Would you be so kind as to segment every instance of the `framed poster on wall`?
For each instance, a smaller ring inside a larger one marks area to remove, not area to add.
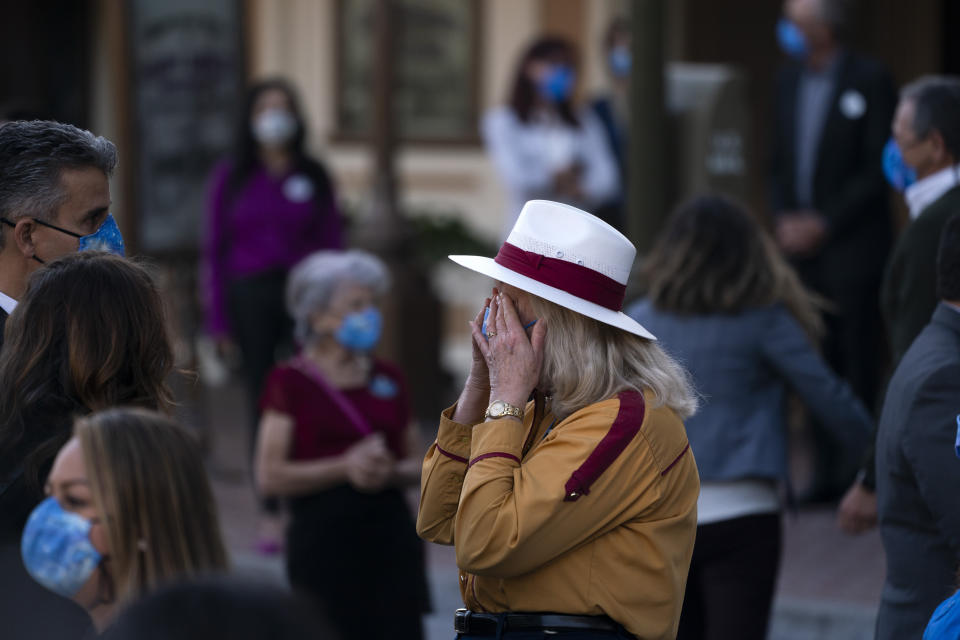
[[[480,72],[480,14],[478,0],[396,0],[397,85],[394,99],[397,129],[400,141],[420,143],[478,143],[478,92]],[[372,118],[372,78],[375,50],[373,38],[374,0],[338,0],[336,13],[337,29],[337,88],[335,92],[338,138],[348,140],[364,140],[368,135]]]
[[[205,204],[207,179],[214,163],[230,148],[234,135],[235,110],[240,103],[243,86],[242,9],[240,0],[130,0],[131,85],[137,170],[136,199],[138,214],[137,245],[145,253],[194,252],[198,246]]]

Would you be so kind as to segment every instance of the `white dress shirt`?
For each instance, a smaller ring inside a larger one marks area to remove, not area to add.
[[[904,196],[910,211],[910,219],[915,219],[929,206],[952,188],[960,184],[960,164],[953,166],[947,167],[916,182],[905,190]]]
[[[522,122],[511,107],[498,107],[487,113],[483,120],[482,131],[487,149],[509,193],[510,203],[504,223],[504,238],[508,234],[526,201],[533,199],[550,199],[590,209],[615,197],[620,187],[620,180],[616,163],[605,136],[602,124],[588,109],[578,114],[580,127],[572,127],[551,114],[538,113],[527,123]],[[553,191],[554,175],[574,165],[582,169],[580,187],[586,202],[573,202]]]
[[[17,306],[17,301],[8,296],[0,291],[0,306],[9,316]]]

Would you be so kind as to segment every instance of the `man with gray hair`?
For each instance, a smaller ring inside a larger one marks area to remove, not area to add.
[[[835,313],[825,315],[827,330],[823,346],[824,355],[833,369],[847,380],[867,407],[874,406],[879,384],[881,332],[879,317],[878,292],[892,236],[888,197],[880,160],[889,132],[896,96],[890,74],[877,62],[845,48],[845,38],[850,29],[850,2],[846,0],[787,0],[776,32],[782,49],[791,60],[778,74],[771,165],[771,200],[777,240],[807,286],[829,300]],[[839,458],[824,429],[812,425],[817,447],[815,486],[808,499],[831,499],[839,495],[855,470],[840,468]]]
[[[2,328],[25,289],[28,276],[43,264],[83,248],[87,239],[104,231],[111,232],[115,241],[106,248],[123,247],[114,224],[108,217],[111,199],[108,179],[117,164],[116,147],[108,140],[71,125],[48,121],[15,121],[0,125],[0,345],[3,338]]]
[[[891,184],[903,192],[910,211],[911,222],[899,237],[886,270],[881,293],[881,303],[895,367],[926,324],[938,303],[936,257],[941,235],[948,220],[960,210],[960,78],[947,76],[925,76],[903,88],[892,126],[892,136],[884,155],[884,169]],[[848,533],[860,533],[876,526],[877,512],[873,448],[871,447],[860,474],[840,505],[839,524]]]

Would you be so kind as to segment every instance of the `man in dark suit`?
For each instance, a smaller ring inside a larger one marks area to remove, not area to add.
[[[0,306],[3,323],[25,291],[29,276],[42,265],[80,249],[80,237],[92,234],[99,229],[107,217],[111,200],[108,179],[116,164],[116,150],[112,142],[70,125],[45,121],[17,121],[0,124]],[[0,633],[3,638],[84,638],[90,620],[76,604],[41,587],[25,572],[20,553],[21,530],[7,514],[22,512],[21,493],[8,490],[19,469],[0,465],[0,594],[0,620],[6,625]],[[23,611],[35,612],[31,617],[22,615]]]
[[[926,324],[937,302],[936,289],[936,258],[941,232],[948,220],[960,210],[960,79],[955,77],[924,77],[903,88],[893,124],[893,138],[902,156],[904,165],[913,169],[917,180],[906,187],[904,195],[910,210],[911,221],[897,241],[884,277],[881,299],[895,366]]]
[[[877,622],[877,640],[919,640],[936,606],[956,589],[956,571],[960,561],[960,501],[956,494],[960,485],[960,469],[954,451],[960,407],[960,216],[953,216],[943,230],[938,257],[937,288],[940,301],[929,322],[904,355],[889,384],[878,431],[877,446],[877,489],[880,529],[887,562],[887,572]]]
[[[920,79],[903,88],[893,124],[893,138],[903,162],[886,161],[888,177],[895,186],[906,187],[904,194],[912,220],[898,239],[886,269],[881,292],[881,300],[894,366],[898,363],[910,345],[926,324],[938,302],[936,290],[936,256],[942,230],[949,219],[960,210],[960,78],[931,76]],[[849,533],[860,533],[875,526],[877,513],[873,449],[872,445],[860,475],[841,502],[839,513],[839,525]],[[915,173],[915,182],[906,185],[905,180],[910,172]]]
[[[846,378],[867,406],[873,406],[877,391],[881,340],[878,295],[882,272],[891,242],[891,221],[881,161],[896,99],[891,77],[880,64],[844,48],[843,39],[849,18],[846,0],[787,0],[778,32],[782,48],[794,59],[778,75],[771,169],[771,197],[777,241],[798,270],[806,285],[826,298],[833,308],[826,318],[825,357],[837,373]],[[827,497],[838,492],[849,479],[837,468],[825,438],[818,438],[818,490]]]
[[[117,162],[115,146],[106,139],[69,125],[46,121],[14,121],[0,125],[0,311],[0,325],[4,323],[24,291],[29,275],[44,263],[78,250],[78,238],[96,232],[107,218],[111,201],[108,179]],[[0,345],[4,339],[0,330]]]

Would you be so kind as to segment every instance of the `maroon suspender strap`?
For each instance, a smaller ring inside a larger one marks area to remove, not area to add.
[[[589,494],[591,486],[611,465],[641,429],[645,413],[645,402],[642,394],[634,391],[626,391],[619,394],[620,406],[618,414],[611,427],[580,467],[573,472],[565,485],[565,501],[570,502],[578,500],[581,496]]]

